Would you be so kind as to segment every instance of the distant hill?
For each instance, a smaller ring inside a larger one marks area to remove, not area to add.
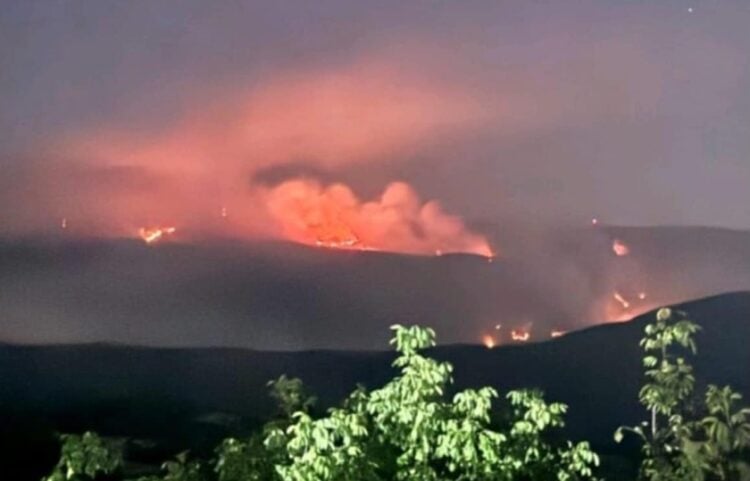
[[[494,234],[501,255],[491,263],[481,257],[465,255],[415,256],[377,252],[337,251],[285,243],[250,243],[211,239],[148,246],[136,239],[0,239],[0,341],[23,343],[111,342],[155,346],[237,347],[266,350],[299,350],[321,348],[371,350],[386,345],[389,325],[397,322],[434,325],[445,343],[475,343],[501,323],[505,337],[513,326],[530,328],[534,339],[546,339],[552,329],[573,330],[662,305],[726,292],[750,290],[750,232],[691,227],[622,228],[601,226],[532,232],[508,227]],[[611,248],[616,240],[628,246],[629,255],[618,257]],[[619,292],[631,306],[627,310],[612,297]]]
[[[42,472],[54,456],[54,443],[49,442],[49,431],[93,429],[112,435],[159,438],[174,446],[204,448],[225,431],[200,421],[211,413],[236,414],[251,423],[268,415],[272,406],[266,395],[265,382],[283,373],[302,378],[325,406],[338,401],[358,383],[375,388],[392,376],[390,352],[305,351],[301,352],[264,352],[236,349],[166,349],[96,344],[88,345],[32,346],[0,345],[0,430],[4,452],[10,452],[18,463],[35,462]],[[639,339],[653,312],[629,322],[596,326],[547,342],[490,349],[469,345],[450,345],[434,349],[432,355],[453,363],[458,387],[492,385],[503,391],[519,387],[540,387],[546,392],[548,398],[569,403],[568,432],[572,437],[592,439],[604,451],[611,450],[611,434],[618,425],[636,423],[645,417],[636,400],[641,378]],[[699,382],[730,383],[750,398],[750,293],[744,292],[717,296],[684,304],[680,307],[704,327],[698,336],[699,356],[694,360]]]

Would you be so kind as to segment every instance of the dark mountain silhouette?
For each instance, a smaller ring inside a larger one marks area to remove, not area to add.
[[[284,373],[302,378],[311,391],[319,397],[321,407],[336,403],[359,383],[375,388],[392,376],[392,352],[308,351],[300,352],[264,352],[236,349],[206,348],[165,349],[95,344],[87,345],[32,346],[0,345],[0,404],[2,439],[1,452],[9,456],[13,479],[31,479],[47,470],[57,454],[50,432],[92,429],[111,435],[158,439],[167,450],[189,447],[199,451],[236,427],[207,422],[211,419],[232,420],[234,415],[248,426],[272,413],[272,405],[266,394],[266,382]],[[489,349],[472,345],[448,345],[433,349],[431,355],[454,363],[457,387],[492,385],[504,392],[517,387],[540,387],[549,399],[569,403],[568,432],[572,437],[590,439],[605,452],[612,451],[612,431],[621,424],[634,424],[646,418],[636,399],[641,379],[641,353],[638,343],[645,325],[654,315],[652,311],[629,322],[592,327],[546,342]],[[750,293],[740,292],[689,302],[679,307],[704,327],[698,336],[699,353],[694,362],[699,383],[731,384],[750,399]],[[30,475],[27,466],[37,468]]]

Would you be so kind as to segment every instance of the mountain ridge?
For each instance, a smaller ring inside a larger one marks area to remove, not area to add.
[[[97,343],[81,345],[0,345],[0,412],[5,420],[0,426],[0,448],[15,462],[8,468],[16,479],[37,479],[54,463],[57,446],[51,433],[94,430],[106,435],[157,440],[163,455],[185,449],[208,453],[218,439],[258,424],[274,410],[267,392],[266,382],[283,374],[301,378],[310,391],[319,398],[319,409],[338,403],[360,383],[373,390],[396,374],[391,365],[393,351],[332,351],[328,350],[264,352],[238,348],[173,348],[135,347]],[[653,311],[629,321],[589,327],[549,341],[489,349],[476,345],[444,345],[428,350],[429,355],[454,365],[455,389],[491,385],[502,393],[524,387],[543,389],[548,400],[568,403],[566,434],[575,439],[590,439],[601,453],[619,452],[612,442],[612,432],[622,424],[636,424],[645,419],[645,412],[638,402],[638,389],[642,382],[641,350],[638,344],[645,325],[654,315]],[[693,360],[699,389],[708,382],[731,385],[750,400],[750,292],[743,291],[700,299],[676,306],[703,327],[697,336],[698,356]],[[205,422],[223,412],[221,419],[238,420],[231,428]]]

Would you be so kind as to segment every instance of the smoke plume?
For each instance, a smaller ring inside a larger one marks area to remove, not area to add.
[[[250,240],[273,237],[308,244],[363,248],[409,253],[461,252],[491,255],[486,239],[467,230],[459,216],[447,214],[436,200],[423,202],[413,187],[403,181],[390,184],[379,198],[369,202],[358,199],[355,189],[344,185],[336,173],[350,165],[374,165],[406,157],[426,143],[479,125],[488,112],[464,91],[374,57],[332,68],[276,73],[249,86],[226,88],[190,100],[182,114],[158,127],[145,129],[113,125],[85,129],[51,141],[52,148],[33,161],[25,163],[1,197],[6,203],[18,206],[2,230],[16,232],[57,230],[64,225],[67,234],[113,237],[137,237],[141,231],[163,226],[176,227],[174,240],[190,241],[192,237],[232,237]],[[305,172],[330,172],[328,186],[286,175],[269,185],[263,173],[283,170],[289,165],[300,165]]]
[[[313,180],[289,180],[265,192],[266,203],[271,215],[279,226],[284,237],[301,243],[331,247],[381,250],[420,254],[435,254],[457,252],[471,253],[490,257],[494,254],[486,238],[468,230],[460,218],[447,214],[437,201],[423,202],[413,188],[402,182],[394,182],[387,186],[379,198],[368,202],[361,201],[350,188],[342,184],[334,184],[326,187]]]

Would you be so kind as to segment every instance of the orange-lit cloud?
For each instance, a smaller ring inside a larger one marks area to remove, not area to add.
[[[379,62],[374,61],[355,64],[333,70],[279,74],[247,89],[235,89],[194,100],[179,120],[157,133],[138,134],[112,129],[86,133],[68,140],[66,148],[81,158],[93,158],[115,164],[144,165],[154,169],[194,174],[226,175],[271,164],[302,159],[323,165],[332,166],[372,159],[417,148],[422,142],[433,141],[436,135],[476,126],[486,115],[480,101],[462,89]]]
[[[293,224],[302,214],[289,207],[288,200],[302,191],[320,212],[339,209],[348,216],[372,248],[412,252],[456,251],[489,252],[482,239],[467,232],[460,219],[446,214],[436,202],[421,203],[416,193],[404,184],[392,184],[378,201],[361,203],[347,187],[335,186],[326,189],[307,182],[285,183],[273,189],[252,182],[255,174],[271,167],[297,163],[328,170],[348,164],[407,158],[428,142],[479,126],[487,116],[487,109],[464,89],[379,61],[358,62],[334,69],[276,74],[249,87],[232,89],[191,99],[180,118],[158,130],[149,132],[109,126],[76,134],[55,145],[56,156],[76,160],[77,170],[127,174],[149,180],[129,189],[136,179],[119,189],[105,189],[79,176],[70,176],[64,185],[53,181],[55,220],[66,216],[72,229],[85,223],[100,233],[127,235],[142,225],[179,225],[182,237],[195,230],[257,236],[279,235],[276,221],[282,225],[281,235],[303,242],[310,241]],[[331,239],[348,234],[329,232]],[[216,215],[230,210],[232,215]],[[328,230],[341,228],[328,224]]]
[[[395,182],[387,186],[379,198],[368,202],[361,201],[350,188],[342,184],[336,184],[325,187],[313,180],[290,180],[266,191],[264,196],[270,213],[284,237],[303,243],[331,247],[385,250],[421,254],[460,252],[491,256],[493,252],[486,238],[469,230],[459,218],[446,213],[437,201],[423,202],[410,186],[402,182]]]

